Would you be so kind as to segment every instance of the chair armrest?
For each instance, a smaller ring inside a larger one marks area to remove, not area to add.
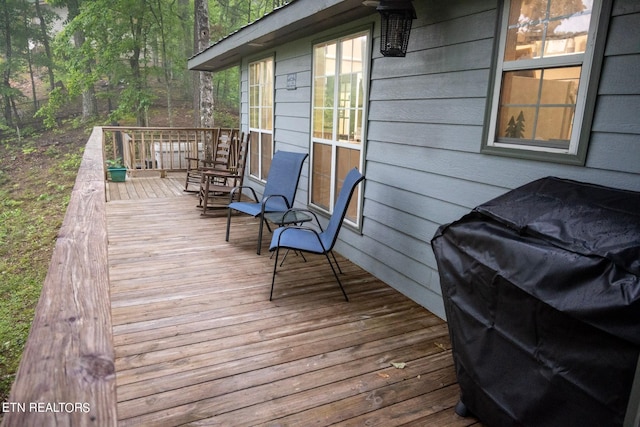
[[[232,189],[230,193],[231,198],[231,200],[239,189],[241,193],[243,189],[249,189],[251,192],[255,202],[259,203],[257,196],[254,189],[252,187],[248,186],[237,186],[233,188]]]
[[[308,209],[298,208],[291,208],[287,210],[283,216],[286,216],[287,213],[292,212],[300,212],[310,214],[315,220],[316,225],[318,226],[321,232],[323,232],[324,231],[316,213]]]
[[[226,169],[203,169],[202,173],[203,173],[204,176],[209,177],[230,178],[234,178],[239,177],[239,174],[235,171],[230,170]]]
[[[207,159],[201,159],[200,162],[204,165],[222,165],[226,166],[227,164],[227,162],[217,160]]]
[[[291,207],[288,201],[284,195],[274,194],[263,198],[261,201],[261,216],[264,216],[266,204],[271,198],[277,198],[275,197],[281,198],[283,199],[288,209],[292,208]]]

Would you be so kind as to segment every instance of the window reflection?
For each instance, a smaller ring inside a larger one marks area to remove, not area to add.
[[[592,0],[518,0],[512,2],[504,57],[505,61],[542,58],[585,52],[587,47],[587,36],[591,18]]]
[[[505,72],[503,78],[497,131],[499,139],[510,138],[521,138],[542,141],[553,141],[561,147],[568,146],[572,130],[573,119],[577,98],[581,67],[560,67],[556,68]]]

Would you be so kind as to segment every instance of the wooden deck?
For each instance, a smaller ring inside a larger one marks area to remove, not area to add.
[[[180,177],[164,178],[134,178],[123,184],[108,184],[107,222],[109,267],[117,394],[118,425],[192,425],[249,426],[372,425],[459,426],[474,425],[475,420],[458,417],[452,410],[459,397],[446,323],[358,267],[339,257],[344,274],[344,285],[351,301],[346,304],[324,258],[290,256],[277,276],[273,303],[268,300],[273,263],[267,250],[268,238],[261,256],[255,254],[258,221],[243,216],[233,217],[230,243],[224,240],[226,217],[200,217],[195,196],[183,193]],[[406,363],[402,370],[391,363]]]

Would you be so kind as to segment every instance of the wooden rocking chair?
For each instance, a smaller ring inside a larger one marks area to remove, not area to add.
[[[212,129],[212,136],[213,146],[210,151],[205,148],[205,158],[201,159],[198,157],[186,157],[187,164],[186,178],[184,192],[200,192],[189,188],[191,184],[199,186],[202,179],[202,172],[214,169],[219,169],[224,170],[228,169],[232,160],[230,156],[231,152],[230,148],[234,141],[238,140],[239,129],[223,128]]]
[[[240,200],[241,193],[232,191],[234,188],[242,186],[243,182],[249,138],[250,138],[250,132],[246,133],[241,133],[229,146],[229,158],[231,159],[230,166],[226,169],[214,168],[201,170],[201,177],[199,192],[198,191],[199,201],[198,207],[203,209],[201,215],[206,215],[208,209],[217,208],[225,208],[234,200]]]

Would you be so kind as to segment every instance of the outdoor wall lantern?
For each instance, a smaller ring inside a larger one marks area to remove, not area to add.
[[[412,20],[417,18],[414,7],[413,6],[411,0],[381,0],[378,2],[364,2],[365,4],[369,3],[371,5],[377,3],[376,10],[381,14],[381,38],[380,51],[383,56],[388,57],[405,57],[407,49],[412,22]]]

